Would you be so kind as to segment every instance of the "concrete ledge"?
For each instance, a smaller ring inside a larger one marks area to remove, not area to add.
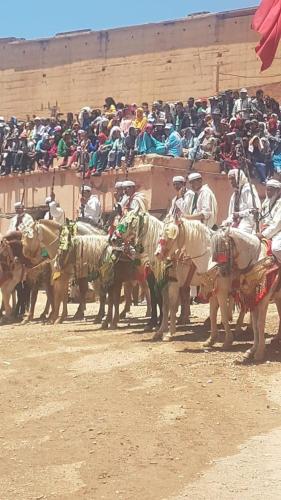
[[[154,213],[163,214],[170,205],[175,194],[172,181],[174,175],[186,175],[188,171],[188,164],[186,159],[181,158],[177,159],[155,155],[149,155],[137,159],[136,165],[127,171],[128,178],[135,181],[139,189],[143,191],[148,201],[150,210]],[[54,168],[47,173],[38,171],[28,174],[0,177],[0,207],[3,213],[9,213],[14,211],[14,202],[20,200],[25,189],[24,199],[26,207],[32,207],[44,204],[45,198],[50,194],[53,178]],[[81,175],[72,170],[63,170],[55,169],[55,188],[56,198],[64,209],[67,217],[71,219],[76,218],[80,202],[80,188],[82,184]],[[227,176],[219,173],[218,163],[207,160],[201,160],[194,165],[194,169],[202,173],[204,182],[208,184],[215,193],[218,201],[219,211],[219,222],[226,218],[229,202],[232,192]],[[99,197],[104,212],[111,212],[114,201],[114,188],[116,181],[126,179],[126,172],[122,169],[105,172],[99,177],[91,177],[86,183],[92,186],[94,191]],[[0,232],[5,233],[8,223],[5,219],[0,218]],[[265,188],[258,183],[257,187],[261,198],[265,196]]]

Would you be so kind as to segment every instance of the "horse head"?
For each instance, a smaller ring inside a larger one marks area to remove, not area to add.
[[[136,213],[132,211],[125,215],[121,220],[116,229],[115,233],[116,239],[120,239],[124,242],[134,245],[139,241],[141,228],[143,225],[144,214],[140,212]]]
[[[155,254],[160,260],[163,260],[169,258],[176,253],[177,249],[177,240],[179,233],[180,222],[176,220],[173,216],[168,216],[164,221],[164,225],[162,233],[157,245],[157,248]]]

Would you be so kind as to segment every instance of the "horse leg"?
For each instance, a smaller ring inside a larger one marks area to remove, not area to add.
[[[259,362],[264,360],[265,352],[265,325],[267,312],[269,301],[270,300],[268,296],[266,296],[257,307],[259,308],[258,315],[258,324],[257,322],[258,330],[258,346],[254,356],[255,360]]]
[[[84,314],[86,307],[86,296],[88,289],[88,282],[86,278],[83,278],[78,280],[78,284],[80,293],[80,301],[78,309],[73,319],[76,320],[80,320],[84,319]]]
[[[275,341],[277,341],[279,343],[281,339],[281,301],[279,297],[275,299],[275,301],[279,317],[279,325],[278,332],[274,340]]]
[[[151,297],[149,288],[147,282],[145,281],[141,286],[143,291],[147,306],[147,309],[145,315],[146,317],[150,317],[152,313],[151,304]]]
[[[95,324],[101,323],[105,314],[106,293],[102,287],[101,286],[100,291],[100,302],[99,311],[94,321]]]
[[[170,283],[168,289],[169,304],[170,312],[170,327],[169,332],[163,335],[163,342],[167,342],[171,341],[173,336],[176,332],[176,316],[178,308],[179,302],[180,290],[178,284],[179,283]]]
[[[31,289],[30,310],[29,308],[29,312],[28,315],[22,322],[22,324],[26,324],[30,322],[34,319],[34,312],[37,299],[38,295],[39,288],[38,284],[34,284],[34,285]]]
[[[114,315],[110,326],[112,329],[116,329],[118,328],[119,316],[119,309],[121,293],[122,286],[122,282],[116,282],[114,288],[113,297],[114,311]]]
[[[217,298],[215,295],[211,295],[209,303],[210,307],[210,314],[211,330],[211,334],[209,338],[206,342],[203,343],[203,347],[211,347],[216,344],[218,332],[217,325],[217,314],[219,306]]]
[[[159,328],[155,334],[153,338],[153,340],[157,340],[162,339],[163,335],[163,334],[168,333],[169,323],[169,293],[169,289],[170,283],[166,286],[165,286],[162,292],[162,306],[163,314],[161,324]]]
[[[113,309],[113,303],[114,289],[114,285],[110,287],[110,288],[108,291],[108,311],[105,319],[102,323],[102,329],[104,330],[108,329],[110,323],[111,324],[112,323]]]
[[[258,314],[259,314],[258,310],[259,306],[257,306],[251,313],[251,317],[254,334],[254,343],[252,347],[248,350],[245,353],[243,357],[247,360],[251,359],[254,355],[258,347],[259,340],[258,323]]]
[[[67,301],[68,291],[68,283],[69,279],[68,276],[63,276],[63,274],[60,278],[54,281],[53,289],[54,293],[54,305],[53,312],[51,316],[52,320],[55,324],[58,324],[62,322],[64,318],[59,316],[61,302],[62,304],[66,299]]]
[[[145,332],[149,332],[154,329],[153,328],[157,326],[157,307],[158,299],[156,293],[155,287],[156,285],[156,281],[154,276],[153,273],[149,273],[148,277],[147,278],[147,282],[149,287],[151,298],[151,316],[150,320],[144,330]]]
[[[139,300],[139,292],[140,286],[139,288],[139,283],[136,284],[136,285],[132,287],[132,297],[134,306],[138,306]]]
[[[124,310],[122,311],[120,315],[120,319],[124,319],[126,318],[126,314],[130,312],[131,307],[132,303],[132,294],[133,288],[132,283],[128,282],[124,284],[125,302]]]
[[[190,287],[182,286],[179,291],[180,296],[181,310],[180,316],[178,320],[178,325],[185,325],[189,321],[190,313]]]

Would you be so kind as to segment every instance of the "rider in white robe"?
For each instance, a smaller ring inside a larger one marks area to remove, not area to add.
[[[185,218],[189,220],[199,220],[210,228],[217,224],[217,216],[218,212],[217,201],[215,195],[208,185],[206,184],[203,185],[203,180],[201,174],[193,172],[195,173],[190,174],[188,178],[192,190],[194,194],[192,202],[191,213],[190,215],[185,215]]]
[[[123,207],[125,213],[130,211],[139,212],[137,211],[148,212],[148,203],[143,193],[136,191],[136,186],[134,182],[129,180],[123,181],[123,187],[125,192],[125,196],[121,203]]]
[[[261,203],[256,189],[254,185],[252,185],[253,192],[252,194],[251,187],[245,174],[241,169],[234,169],[229,171],[228,176],[232,186],[236,190],[231,197],[229,206],[228,217],[221,225],[235,227],[244,232],[251,233],[251,234],[256,232],[256,222],[254,213],[260,211],[261,207]]]
[[[9,227],[8,232],[21,231],[32,225],[34,221],[31,215],[24,213],[24,204],[20,202],[16,202],[14,205],[15,211],[16,211],[16,215],[11,219]]]
[[[192,213],[192,209],[194,194],[192,190],[186,188],[186,182],[184,176],[175,176],[173,179],[173,185],[178,194],[174,197],[172,201],[170,210],[169,210],[168,214],[174,216],[190,215]]]
[[[65,220],[65,215],[64,211],[55,200],[54,197],[49,196],[51,197],[46,198],[45,202],[49,209],[46,213],[44,217],[45,220],[53,220],[59,224],[63,225]]]
[[[91,188],[88,186],[83,186],[81,189],[83,196],[82,196],[80,212],[80,217],[87,222],[87,220],[96,224],[100,223],[102,213],[101,204],[97,196],[91,193]]]
[[[281,197],[281,183],[274,179],[267,181],[266,187],[267,189],[267,197],[264,202],[262,207],[261,220],[262,225],[261,230],[261,236],[272,240],[272,252],[274,256],[275,256],[279,263],[281,263]]]

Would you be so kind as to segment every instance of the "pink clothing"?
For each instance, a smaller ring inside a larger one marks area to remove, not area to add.
[[[125,135],[128,135],[129,129],[132,125],[132,119],[124,118],[122,118],[120,125],[121,132]]]

